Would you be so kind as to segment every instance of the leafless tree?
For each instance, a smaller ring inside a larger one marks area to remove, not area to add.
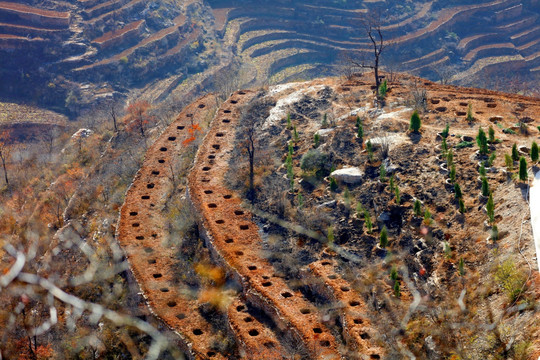
[[[0,135],[0,160],[2,161],[2,165],[4,173],[4,177],[6,185],[7,186],[9,186],[9,181],[8,177],[6,161],[9,159],[11,152],[11,147],[9,143],[9,133],[5,132]]]
[[[353,59],[352,61],[354,65],[360,68],[365,68],[372,69],[374,72],[376,89],[377,93],[381,83],[379,75],[380,62],[382,53],[386,47],[386,44],[382,33],[381,14],[379,10],[375,14],[371,13],[368,13],[362,23],[366,33],[372,45],[373,55],[373,63],[366,63],[364,59],[360,62]]]
[[[113,123],[114,131],[117,132],[118,132],[117,121],[117,110],[116,108],[117,104],[116,100],[113,100],[109,105],[109,114]]]

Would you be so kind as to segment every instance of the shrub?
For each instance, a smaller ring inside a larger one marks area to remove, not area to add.
[[[372,144],[370,140],[367,141],[366,146],[368,154],[369,161],[372,162],[373,160],[373,149]]]
[[[489,223],[492,224],[494,223],[494,203],[492,193],[490,193],[489,198],[487,202],[486,207],[488,218]]]
[[[476,141],[478,146],[480,150],[480,153],[484,155],[488,153],[488,148],[486,135],[483,129],[480,127],[478,131],[478,136],[477,134]]]
[[[538,145],[534,140],[531,147],[530,155],[533,162],[537,162],[539,157],[539,152]]]
[[[416,199],[413,205],[413,210],[415,215],[417,216],[421,216],[422,212],[421,211],[421,202],[417,199]]]
[[[315,174],[319,178],[326,176],[330,173],[331,165],[330,156],[320,151],[315,149],[311,149],[303,155],[300,162],[300,166],[303,171],[307,172],[311,172]]]
[[[474,146],[473,145],[473,142],[469,141],[461,141],[461,142],[455,145],[456,150],[457,149],[461,149]]]
[[[499,285],[506,293],[509,297],[510,301],[514,302],[519,298],[522,293],[524,289],[525,283],[525,276],[517,270],[513,261],[511,260],[507,260],[498,266],[496,271],[495,278],[499,284]]]
[[[513,162],[514,161],[519,161],[519,152],[518,152],[516,143],[514,143],[512,147],[511,154]]]
[[[380,236],[380,247],[384,249],[385,248],[388,246],[388,235],[386,226],[383,226]]]
[[[525,158],[523,157],[520,158],[519,173],[519,179],[522,181],[527,181],[528,177],[527,170],[527,163]]]
[[[412,132],[416,133],[420,130],[421,126],[421,120],[419,115],[417,111],[414,111],[414,112],[411,117],[410,122],[410,128],[409,128]]]
[[[508,134],[515,135],[516,133],[515,131],[509,128],[504,128],[503,131],[503,133]]]
[[[460,186],[458,183],[455,183],[454,186],[455,197],[457,200],[462,199],[463,194]]]
[[[492,126],[490,126],[488,130],[489,142],[491,143],[495,143],[496,139],[495,138],[495,132]]]
[[[486,177],[484,176],[483,175],[482,180],[481,192],[483,196],[489,196],[490,192],[489,188],[489,184]]]

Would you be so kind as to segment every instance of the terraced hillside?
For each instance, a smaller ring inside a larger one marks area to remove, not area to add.
[[[71,2],[26,0],[25,4],[12,1],[0,1],[0,58],[3,64],[0,74],[3,97],[16,98],[23,96],[28,100],[75,113],[81,108],[118,95],[126,96],[135,89],[150,101],[161,101],[169,98],[191,98],[207,87],[219,89],[225,78],[237,76],[236,82],[247,84],[275,83],[297,78],[312,78],[330,74],[335,75],[350,72],[345,56],[370,60],[372,49],[361,22],[380,12],[381,29],[387,45],[382,60],[388,70],[418,74],[436,80],[441,79],[490,87],[497,81],[483,81],[482,76],[488,74],[494,77],[510,70],[533,83],[540,72],[540,22],[538,0],[420,1],[404,4],[399,1],[351,1],[340,3],[333,1],[264,2],[213,0],[162,0],[151,2],[136,0],[96,0]]]
[[[369,76],[349,80],[325,79],[236,92],[217,108],[213,96],[206,96],[187,107],[149,150],[144,163],[127,194],[121,213],[118,237],[151,310],[175,332],[189,358],[308,359],[378,359],[400,357],[411,352],[421,357],[431,354],[475,354],[478,358],[497,352],[498,343],[486,340],[500,335],[485,323],[488,316],[500,317],[500,326],[510,330],[509,354],[517,354],[525,345],[531,360],[540,353],[536,308],[523,305],[539,300],[537,271],[527,267],[535,256],[531,230],[526,221],[526,186],[515,179],[515,162],[508,164],[504,156],[515,142],[522,155],[527,157],[531,140],[536,138],[540,103],[531,98],[474,89],[441,86],[425,80],[401,76],[391,83],[384,108],[375,107]],[[213,119],[186,178],[176,179],[173,171],[189,150],[193,129],[211,115]],[[198,230],[196,237],[170,232],[171,200],[183,199],[178,214],[195,213]],[[248,168],[246,135],[253,120],[257,155],[255,165],[256,198],[250,205],[245,201]],[[501,266],[511,261],[518,270],[520,284],[524,284],[517,299],[508,300],[507,288],[497,283]],[[414,100],[412,91],[426,90],[421,134],[407,133]],[[488,146],[493,158],[478,153],[473,141],[480,128],[493,127],[495,140]],[[480,194],[479,167],[483,168],[496,205],[492,222],[485,213],[487,197]],[[304,163],[309,153],[320,153],[326,160],[318,166],[339,181],[333,185]],[[460,183],[465,212],[459,208],[454,183]],[[388,231],[388,245],[377,244],[381,232]],[[442,153],[444,136],[453,163]],[[356,124],[363,125],[363,137],[358,139]],[[483,307],[477,298],[486,297],[491,305]],[[452,166],[458,168],[454,180],[448,174]],[[373,146],[374,155],[364,148],[368,140]],[[522,304],[519,314],[511,310],[516,303]],[[413,209],[417,200],[423,214]],[[440,134],[448,123],[448,135]],[[391,181],[382,174],[383,166]],[[498,227],[496,239],[491,231]]]
[[[97,0],[68,3],[58,1],[49,2],[46,9],[38,2],[26,4],[11,2],[0,2],[0,56],[3,64],[0,75],[2,79],[2,93],[8,97],[15,97],[23,93],[28,97],[28,89],[34,99],[47,105],[66,105],[70,110],[80,104],[88,103],[100,98],[113,96],[115,91],[127,95],[129,86],[143,87],[150,82],[175,75],[185,78],[192,69],[188,69],[192,55],[202,51],[201,27],[195,25],[190,13],[198,7],[194,1],[165,1],[149,2],[138,0]]]
[[[539,7],[537,1],[503,0],[470,2],[466,4],[446,1],[423,1],[405,5],[401,2],[347,2],[341,5],[300,1],[288,2],[231,2],[220,0],[210,1],[219,28],[225,27],[229,37],[225,41],[235,42],[237,52],[245,62],[253,64],[260,79],[271,78],[274,82],[292,78],[313,77],[320,73],[340,71],[332,67],[338,62],[340,54],[345,52],[358,59],[364,57],[371,61],[371,46],[361,20],[367,18],[372,19],[382,6],[381,29],[388,46],[382,61],[388,68],[439,79],[444,67],[454,66],[451,79],[465,83],[474,75],[486,71],[494,72],[503,70],[522,71],[527,74],[537,76],[539,70],[540,32]]]

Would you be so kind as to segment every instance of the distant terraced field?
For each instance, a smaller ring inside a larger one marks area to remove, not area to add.
[[[501,0],[492,0],[460,5],[448,1],[447,5],[432,1],[420,2],[414,7],[406,8],[387,4],[391,12],[400,16],[382,16],[381,25],[383,35],[388,46],[382,62],[389,68],[438,79],[441,68],[454,66],[454,80],[463,80],[485,70],[498,71],[508,68],[527,74],[537,72],[540,64],[540,34],[539,5],[537,1]],[[263,79],[277,75],[280,80],[317,76],[323,69],[339,72],[336,66],[343,51],[357,58],[365,57],[369,62],[371,51],[370,44],[362,26],[362,20],[381,6],[379,2],[359,2],[344,4],[342,8],[298,0],[292,4],[282,2],[264,3],[245,2],[241,7],[231,1],[210,1],[217,23],[231,33],[236,51],[245,62],[252,63],[258,69],[258,78]]]
[[[343,59],[347,56],[371,61],[372,48],[362,23],[384,5],[380,21],[382,33],[387,45],[382,57],[382,63],[386,70],[406,72],[436,80],[441,79],[478,86],[490,86],[489,78],[512,72],[532,81],[540,75],[540,4],[538,0],[422,1],[407,3],[396,1],[351,1],[340,3],[331,0],[265,2],[217,0],[162,0],[151,2],[136,0],[97,0],[72,2],[52,1],[45,4],[30,0],[24,5],[11,1],[0,2],[0,59],[3,65],[0,74],[2,93],[12,97],[27,96],[29,90],[36,93],[34,97],[48,106],[62,108],[69,94],[87,105],[104,97],[95,96],[104,88],[127,95],[134,87],[150,101],[160,101],[171,97],[192,99],[202,91],[218,87],[215,80],[224,74],[234,76],[239,68],[247,69],[239,85],[248,86],[342,74],[348,65]],[[43,91],[55,95],[42,97]]]

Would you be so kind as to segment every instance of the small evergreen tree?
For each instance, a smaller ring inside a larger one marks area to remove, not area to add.
[[[421,203],[417,198],[414,202],[413,209],[415,215],[417,216],[421,216],[422,212],[421,211]]]
[[[538,145],[534,140],[532,143],[530,155],[533,162],[537,162],[539,157],[539,150]]]
[[[488,167],[492,167],[494,162],[496,158],[496,153],[494,152],[492,152],[487,161],[487,163]]]
[[[427,227],[428,226],[432,223],[431,214],[428,208],[426,208],[424,214],[424,223]]]
[[[488,201],[486,205],[486,207],[488,218],[489,223],[492,224],[494,223],[494,203],[492,193],[490,193]]]
[[[482,162],[479,169],[479,174],[482,176],[486,176],[487,172],[485,168],[484,162]]]
[[[528,177],[527,170],[527,163],[525,158],[523,157],[520,158],[519,175],[519,179],[522,181],[527,181]]]
[[[493,225],[491,231],[491,240],[493,241],[497,241],[499,238],[499,234],[497,225]]]
[[[452,165],[452,166],[449,173],[449,177],[451,182],[454,183],[456,180],[456,170],[455,165]]]
[[[332,192],[336,192],[338,188],[338,185],[336,179],[333,177],[331,177],[329,178],[330,182],[330,189]]]
[[[332,226],[329,226],[327,230],[327,237],[328,243],[332,244],[334,241],[334,231]]]
[[[520,159],[519,152],[518,152],[516,143],[514,143],[512,147],[511,156],[513,161],[519,161]]]
[[[447,123],[444,129],[441,134],[442,138],[445,139],[449,136],[449,124]]]
[[[395,281],[393,289],[394,291],[394,295],[398,298],[400,298],[401,293],[400,290],[400,285],[399,281]]]
[[[296,127],[296,125],[294,125],[293,129],[294,133],[293,131],[293,137],[295,144],[299,141],[299,137]]]
[[[371,140],[368,140],[367,144],[366,142],[366,146],[368,154],[369,161],[372,162],[373,160],[373,149],[372,145]]]
[[[361,215],[362,215],[364,210],[362,205],[361,202],[358,202],[356,208],[356,214],[358,219],[359,219]]]
[[[452,167],[453,163],[453,153],[452,149],[450,149],[447,154],[446,158],[447,162],[447,166],[448,168]]]
[[[396,186],[395,189],[395,200],[397,205],[399,205],[401,200],[400,195],[400,191],[398,186]]]
[[[371,218],[371,216],[368,210],[366,209],[365,208],[363,212],[364,214],[364,224],[369,233],[371,233],[373,228],[373,224]]]
[[[471,122],[474,121],[473,111],[472,109],[472,105],[470,102],[468,105],[467,117],[467,121]]]
[[[398,280],[398,274],[397,270],[395,266],[392,266],[390,274],[390,279],[394,281]]]
[[[466,209],[463,199],[459,199],[458,201],[459,207],[459,211],[462,215],[463,214],[466,212]]]
[[[394,176],[393,174],[391,177],[390,175],[389,187],[391,192],[394,192],[395,189]]]
[[[464,259],[462,258],[461,257],[458,264],[459,274],[460,276],[464,276],[465,272],[464,267]]]
[[[379,87],[379,95],[380,99],[384,99],[387,93],[388,89],[387,85],[387,81],[385,79],[384,81]]]
[[[291,141],[290,143],[289,141],[288,146],[288,153],[291,157],[294,153],[294,147]]]
[[[441,146],[442,154],[445,155],[446,155],[447,151],[448,151],[448,147],[447,143],[446,138],[443,138]]]
[[[414,112],[411,117],[410,122],[410,130],[415,133],[418,133],[421,127],[421,120],[419,115],[417,111],[414,111]]]
[[[287,129],[290,130],[292,129],[292,123],[290,114],[288,114],[287,117]]]
[[[386,226],[383,226],[380,236],[380,247],[384,249],[385,248],[388,246],[388,235]]]
[[[364,135],[364,132],[363,125],[360,123],[357,130],[357,135],[359,139],[363,139]]]
[[[327,128],[328,126],[327,114],[326,113],[323,115],[323,119],[321,124],[322,128]]]
[[[355,125],[357,128],[361,126],[359,125],[363,125],[361,123],[361,119],[360,116],[358,116],[356,117],[356,121]]]
[[[492,126],[490,126],[488,130],[489,141],[491,144],[495,143],[496,139],[495,138],[495,132]]]
[[[484,176],[483,175],[482,180],[481,192],[483,196],[489,196],[490,192],[489,188],[489,184],[486,177]]]
[[[297,200],[298,208],[301,209],[303,207],[304,203],[304,198],[302,194],[302,193],[299,192],[297,196]]]
[[[513,161],[511,155],[507,154],[505,154],[505,164],[507,168],[508,172],[509,171],[513,170]]]
[[[320,141],[320,135],[317,133],[315,133],[314,136],[314,146],[316,149],[319,145]]]
[[[482,155],[484,155],[488,153],[488,147],[486,135],[483,129],[480,127],[478,131],[478,134],[476,138],[476,141]]]
[[[384,163],[380,165],[380,178],[381,182],[385,182],[386,180],[386,176],[387,172]]]
[[[457,183],[455,183],[454,186],[455,197],[457,200],[462,199],[462,193],[460,185]]]

